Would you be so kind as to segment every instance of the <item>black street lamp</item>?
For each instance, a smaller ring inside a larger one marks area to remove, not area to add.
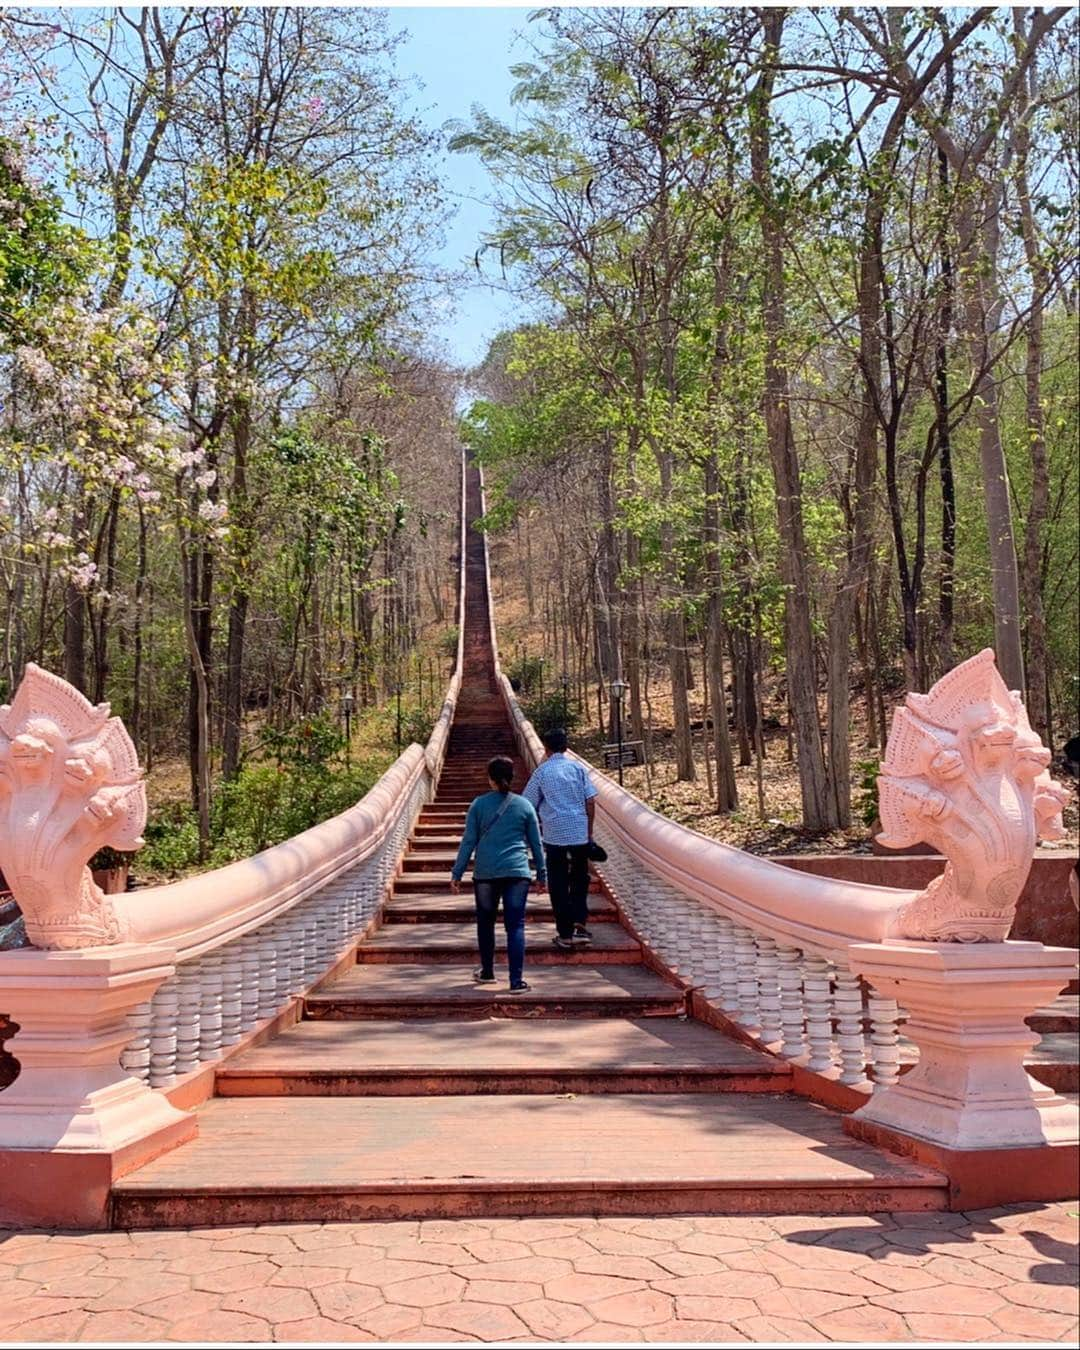
[[[570,679],[569,675],[564,672],[560,678],[560,682],[562,690],[563,712],[563,726],[566,727],[568,720],[568,706]]]
[[[351,721],[355,706],[355,700],[352,692],[347,692],[343,695],[341,704],[345,725],[346,744],[345,748],[347,764],[351,759]]]
[[[620,679],[616,679],[611,682],[610,691],[614,713],[618,760],[618,780],[621,787],[623,784],[623,740],[622,717],[622,701],[628,686]]]
[[[545,662],[545,658],[542,654],[538,659],[538,667],[539,697],[542,701],[544,691],[543,674],[543,670]]]

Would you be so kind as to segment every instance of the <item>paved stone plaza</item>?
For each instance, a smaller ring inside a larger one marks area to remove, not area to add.
[[[830,1218],[752,1217],[455,1220],[287,1225],[182,1231],[87,1234],[5,1233],[0,1240],[0,1338],[16,1341],[182,1342],[521,1341],[648,1342],[815,1341],[1074,1341],[1077,1333],[1077,1203],[979,1211]]]

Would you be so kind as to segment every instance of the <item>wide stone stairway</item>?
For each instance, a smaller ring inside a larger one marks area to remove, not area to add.
[[[841,1117],[790,1092],[790,1066],[688,1017],[685,988],[646,964],[641,947],[597,884],[591,897],[593,945],[570,954],[555,949],[548,898],[530,899],[526,964],[529,993],[510,996],[502,957],[496,986],[477,987],[472,896],[450,893],[450,872],[470,799],[486,787],[484,767],[490,755],[515,751],[494,676],[482,537],[468,532],[464,681],[436,798],[422,810],[379,927],[357,945],[355,965],[307,995],[301,1020],[268,1043],[243,1051],[218,1068],[215,1097],[199,1109],[199,1138],[118,1181],[113,1192],[112,1224],[124,1228],[359,1218],[473,1215],[870,1212],[945,1208],[947,1187],[941,1174],[851,1139],[841,1129]],[[480,515],[478,484],[469,483],[469,519]]]

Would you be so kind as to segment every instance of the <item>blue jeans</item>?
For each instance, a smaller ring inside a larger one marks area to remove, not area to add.
[[[500,898],[503,905],[503,919],[507,937],[507,953],[511,986],[522,983],[525,948],[525,913],[530,882],[528,878],[510,877],[474,881],[478,942],[482,972],[489,976],[493,974],[495,951],[495,927]]]

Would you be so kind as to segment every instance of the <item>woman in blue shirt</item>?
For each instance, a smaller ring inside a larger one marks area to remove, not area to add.
[[[530,988],[523,979],[526,904],[532,873],[529,863],[529,852],[535,864],[538,893],[546,889],[545,861],[535,809],[525,798],[510,791],[514,770],[513,761],[500,755],[489,762],[487,771],[492,790],[476,798],[470,805],[463,838],[452,870],[451,891],[459,895],[461,879],[475,852],[474,881],[480,966],[473,975],[480,984],[494,983],[495,926],[500,898],[503,905],[511,993],[521,993]]]

